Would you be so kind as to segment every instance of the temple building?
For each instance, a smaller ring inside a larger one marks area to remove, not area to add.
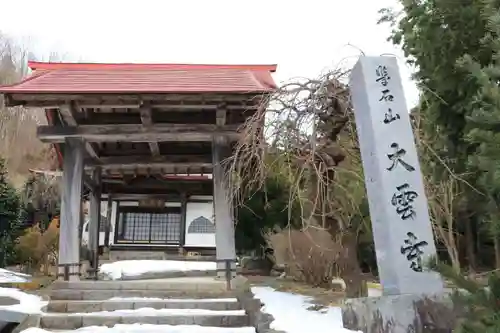
[[[234,217],[228,178],[221,161],[230,156],[235,144],[241,136],[240,126],[259,109],[265,107],[266,96],[276,88],[271,73],[275,72],[277,65],[221,65],[54,63],[30,62],[31,75],[17,84],[0,87],[6,106],[19,106],[45,109],[48,124],[38,127],[38,139],[55,146],[62,171],[62,198],[60,224],[59,277],[66,280],[79,279],[81,224],[83,220],[82,193],[88,195],[90,204],[87,225],[88,243],[93,255],[94,267],[97,267],[99,242],[113,250],[142,250],[184,253],[191,251],[215,254],[220,272],[235,267]]]

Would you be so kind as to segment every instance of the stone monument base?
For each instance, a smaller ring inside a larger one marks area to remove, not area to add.
[[[345,300],[342,309],[342,315],[344,327],[348,329],[361,331],[364,333],[450,333],[456,325],[457,321],[460,316],[459,312],[450,299],[448,293],[429,296],[408,294],[389,296],[358,298]]]

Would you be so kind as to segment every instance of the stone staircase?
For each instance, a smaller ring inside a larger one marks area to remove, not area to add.
[[[150,251],[110,250],[106,257],[102,255],[102,259],[111,262],[123,260],[171,260],[194,261],[215,261],[216,257],[213,255],[206,255],[194,256],[182,255],[177,252],[155,251]]]
[[[207,277],[201,278],[183,278],[141,281],[105,281],[55,282],[50,296],[50,300],[45,313],[40,319],[39,326],[44,329],[51,331],[74,330],[82,327],[95,326],[106,326],[110,327],[120,324],[186,325],[193,325],[217,327],[224,328],[247,327],[249,332],[256,332],[254,328],[258,326],[254,321],[255,315],[252,311],[261,308],[257,299],[249,300],[241,297],[241,292],[224,290],[224,284],[217,280]]]

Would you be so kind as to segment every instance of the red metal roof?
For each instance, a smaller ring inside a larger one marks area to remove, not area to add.
[[[179,64],[113,64],[91,63],[51,63],[29,62],[29,67],[35,71],[31,76],[14,85],[0,87],[0,93],[252,93],[267,92],[276,89],[276,85],[270,74],[276,71],[277,65],[221,65]]]

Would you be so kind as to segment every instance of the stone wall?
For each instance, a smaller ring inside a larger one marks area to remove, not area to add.
[[[342,310],[342,314],[344,327],[353,330],[359,330],[365,333],[447,333],[452,331],[461,315],[458,307],[454,305],[449,298],[448,294],[444,294],[426,297],[426,296],[406,294],[402,295],[349,299],[345,301]]]
[[[286,332],[277,331],[270,328],[271,323],[274,319],[272,315],[265,313],[261,311],[262,305],[263,305],[259,299],[255,298],[251,290],[249,284],[245,286],[239,290],[237,297],[243,308],[246,312],[249,317],[250,325],[256,328],[256,333],[284,333]]]

